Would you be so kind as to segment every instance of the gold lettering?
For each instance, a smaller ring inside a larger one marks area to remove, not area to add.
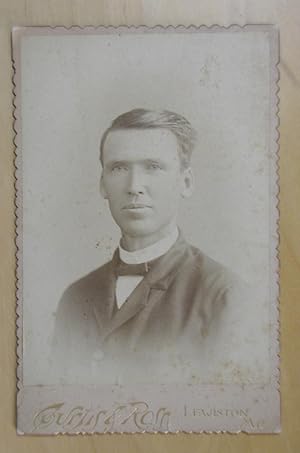
[[[165,408],[160,408],[157,412],[155,424],[160,429],[158,430],[169,431],[169,419],[172,413]]]
[[[82,429],[84,432],[87,428],[90,430],[97,429],[104,432],[113,431],[117,426],[132,423],[139,430],[161,430],[168,431],[169,419],[172,413],[162,406],[156,411],[151,410],[146,402],[140,401],[123,404],[118,406],[112,410],[102,410],[94,411],[83,406],[77,406],[69,408],[65,403],[61,402],[50,405],[42,409],[35,415],[33,420],[34,430],[42,430],[52,426],[55,430],[59,431],[60,429],[68,432]]]
[[[193,416],[204,417],[219,417],[223,416],[228,417],[247,417],[249,412],[248,408],[244,409],[212,408],[193,408],[189,409],[185,404],[184,406],[184,416],[189,416],[187,415],[192,414]]]
[[[38,429],[39,428],[44,428],[48,427],[56,421],[57,417],[57,413],[59,409],[61,409],[64,404],[65,403],[57,403],[52,405],[48,406],[40,411],[36,414],[33,420],[34,430]],[[60,417],[63,414],[59,414]]]
[[[259,431],[262,431],[264,428],[265,423],[263,419],[258,420],[256,421],[252,419],[254,418],[249,417],[245,417],[243,422],[241,425],[241,430],[245,430],[247,431],[250,426],[251,431],[252,430]]]
[[[150,426],[153,425],[154,415],[155,414],[151,411],[147,411],[141,416],[140,421],[141,425],[148,426],[146,425]],[[146,417],[150,417],[150,420],[147,421]]]

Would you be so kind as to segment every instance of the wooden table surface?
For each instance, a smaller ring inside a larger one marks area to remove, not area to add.
[[[1,322],[0,337],[0,453],[38,453],[141,452],[178,452],[231,453],[235,452],[252,453],[300,453],[300,287],[300,61],[300,0],[292,0],[86,0],[0,0],[0,207],[1,211],[0,236],[0,318]],[[156,434],[73,436],[46,437],[17,436],[15,425],[15,279],[14,210],[14,155],[12,117],[12,76],[10,31],[13,25],[96,25],[145,24],[150,26],[158,24],[187,25],[191,24],[220,25],[255,23],[271,23],[279,25],[281,48],[280,79],[280,221],[281,297],[281,325],[282,433],[277,435],[183,434],[160,435]]]

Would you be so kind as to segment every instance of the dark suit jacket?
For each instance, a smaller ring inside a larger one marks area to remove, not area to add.
[[[128,360],[133,360],[136,364],[148,355],[153,357],[165,351],[177,351],[184,344],[187,352],[201,354],[201,344],[211,335],[215,336],[222,318],[222,314],[232,302],[232,296],[236,283],[232,274],[221,265],[203,254],[200,250],[188,244],[180,234],[177,241],[165,255],[158,259],[121,308],[116,309],[115,290],[115,265],[119,253],[116,251],[112,260],[71,285],[64,293],[57,310],[54,340],[54,363],[60,369],[64,369],[64,374],[74,367],[88,370],[92,361],[102,361],[105,357],[128,368]]]

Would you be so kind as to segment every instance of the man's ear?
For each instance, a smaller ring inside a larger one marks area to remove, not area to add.
[[[182,187],[181,192],[181,196],[184,198],[189,198],[192,194],[194,190],[194,176],[191,168],[190,167],[183,170],[181,176],[181,183]]]
[[[106,199],[107,199],[107,194],[104,183],[102,174],[101,176],[100,181],[100,192],[103,198]]]

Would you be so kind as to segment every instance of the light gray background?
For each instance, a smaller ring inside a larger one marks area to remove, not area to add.
[[[48,359],[55,311],[63,291],[72,282],[109,259],[118,242],[119,233],[99,192],[99,143],[101,134],[116,115],[137,107],[172,110],[187,117],[198,132],[199,140],[193,157],[196,185],[195,195],[182,205],[179,223],[186,238],[210,256],[226,265],[257,288],[258,296],[253,305],[266,331],[268,324],[269,252],[269,126],[270,52],[267,33],[227,33],[138,34],[76,35],[23,37],[21,66],[23,186],[23,270],[24,384],[51,383],[51,370]],[[268,337],[265,331],[260,358],[265,365],[264,375],[268,376]]]

